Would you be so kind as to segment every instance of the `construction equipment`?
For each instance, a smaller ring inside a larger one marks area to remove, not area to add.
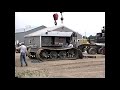
[[[28,55],[26,55],[30,58],[36,58],[40,60],[52,60],[67,59],[72,59],[83,58],[83,56],[81,50],[75,47],[68,47],[68,45],[69,45],[71,41],[74,41],[71,39],[75,37],[75,33],[73,32],[64,32],[56,31],[52,31],[50,32],[46,32],[48,33],[44,32],[42,33],[41,38],[42,43],[41,47],[34,46],[34,45],[30,47],[29,47],[28,51]]]
[[[103,30],[102,28],[101,33],[97,33],[96,37],[97,35],[96,40],[95,46],[96,44],[98,48],[97,49],[97,53],[100,54],[104,54],[105,56],[105,26],[103,26]]]
[[[40,44],[41,45],[37,46],[34,45],[38,43],[39,42],[35,42],[34,38],[33,41],[34,39],[34,44],[29,47],[27,55],[30,58],[36,58],[43,61],[48,60],[57,60],[64,59],[62,60],[67,59],[76,59],[81,58],[82,60],[83,56],[82,52],[86,50],[88,53],[89,54],[96,54],[97,52],[100,53],[105,54],[105,45],[98,45],[98,43],[93,43],[95,44],[91,43],[93,44],[90,43],[85,39],[78,41],[82,44],[77,47],[77,45],[76,47],[77,38],[77,34],[74,32],[68,32],[52,31],[45,31],[44,29],[44,31],[40,33],[39,40]],[[53,17],[55,21],[55,27],[57,24],[56,20],[58,20],[58,15],[56,14],[54,14]],[[104,39],[106,38],[101,38],[104,36],[97,36],[96,41],[98,42],[100,38]],[[71,47],[66,47],[71,43],[71,41],[74,47],[70,48]],[[61,11],[61,23],[63,23],[63,16]],[[74,42],[75,40],[76,42]]]
[[[64,19],[62,13],[64,12],[60,12],[61,14],[61,22],[62,24]]]
[[[54,14],[53,15],[54,21],[55,21],[55,25],[57,25],[57,21],[56,20],[58,20],[58,14],[56,13]]]
[[[102,28],[101,33],[97,33],[96,36],[95,42],[91,42],[91,40],[89,40],[89,43],[87,39],[84,39],[80,40],[80,44],[82,44],[78,46],[79,50],[80,48],[83,53],[85,50],[86,50],[88,54],[101,54],[105,55],[105,27],[103,27],[103,30]]]
[[[62,60],[67,59],[74,59],[81,58],[82,60],[83,56],[81,50],[74,46],[75,47],[68,47],[68,46],[72,41],[72,44],[75,44],[75,42],[73,42],[73,38],[74,39],[76,38],[77,40],[76,36],[77,36],[75,32],[68,32],[52,31],[45,31],[47,32],[42,32],[40,36],[40,40],[42,45],[38,46],[34,46],[34,45],[29,47],[27,55],[30,58],[36,58],[43,61],[46,60],[55,60],[64,59]],[[55,25],[57,25],[56,19],[57,21],[58,19],[58,15],[56,12],[54,15],[53,13],[54,22],[55,20]],[[63,23],[63,17],[62,12],[60,12],[61,14],[61,23]]]

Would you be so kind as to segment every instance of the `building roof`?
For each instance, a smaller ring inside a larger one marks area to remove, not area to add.
[[[41,36],[61,36],[70,37],[71,36],[73,32],[65,32],[57,31],[53,31],[51,32],[45,33],[47,32],[41,33]]]
[[[61,25],[60,26],[48,27],[48,28],[45,28],[30,34],[31,34],[25,35],[25,37],[30,37],[30,36],[40,36],[41,35],[41,36],[71,36],[72,33],[72,31],[66,32],[66,31],[64,32],[64,30],[62,30],[63,28],[65,28],[65,26]],[[60,31],[57,31],[58,28]],[[62,29],[59,29],[59,28],[62,28]],[[48,34],[45,33],[48,32]],[[61,31],[62,30],[62,31]],[[52,32],[51,31],[52,31]],[[63,34],[63,35],[62,35]]]
[[[24,33],[24,29],[25,29],[25,33],[28,34],[35,32],[42,29],[47,28],[46,26],[42,25],[43,26],[36,27],[32,27],[27,29],[27,28],[16,29],[19,31],[18,33],[16,30],[15,34]],[[21,31],[22,32],[20,32],[20,31]]]
[[[28,28],[23,28],[15,29],[15,33],[22,33],[23,31],[23,34],[25,30],[25,32],[33,29],[37,27],[30,27]]]

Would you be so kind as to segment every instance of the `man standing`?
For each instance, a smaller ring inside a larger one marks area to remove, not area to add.
[[[28,65],[26,61],[26,58],[27,48],[24,44],[23,42],[20,47],[20,56],[21,68],[23,65],[23,60],[25,63],[27,67]]]

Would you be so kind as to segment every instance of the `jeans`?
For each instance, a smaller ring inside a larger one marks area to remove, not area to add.
[[[23,66],[23,60],[25,63],[27,67],[26,57],[26,53],[21,53],[20,58],[21,66]]]

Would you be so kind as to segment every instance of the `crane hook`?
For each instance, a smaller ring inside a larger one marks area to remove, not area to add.
[[[63,23],[63,17],[62,12],[60,12],[61,14],[61,23]]]

